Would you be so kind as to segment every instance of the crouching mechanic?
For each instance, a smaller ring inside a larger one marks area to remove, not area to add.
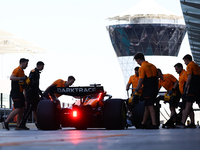
[[[177,95],[172,98],[174,98],[172,102],[171,100],[169,104],[170,106],[171,115],[169,116],[174,116],[172,115],[176,114],[175,108],[179,107],[178,106],[178,104],[180,100],[180,95],[181,97],[178,86],[178,81],[173,75],[169,74],[162,74],[162,71],[159,69],[157,69],[158,71],[159,85],[159,89],[158,87],[159,91],[162,86],[167,90],[167,94],[170,95],[172,95],[174,93]]]
[[[33,111],[34,119],[37,125],[36,109],[40,99],[39,96],[40,95],[42,95],[42,93],[40,89],[39,88],[40,71],[42,71],[44,67],[44,63],[42,61],[38,61],[36,65],[36,68],[32,70],[31,71],[29,75],[30,81],[31,81],[30,84],[25,91],[26,91],[26,95],[27,107],[25,110],[22,120],[20,124],[20,128],[29,130],[30,129],[26,127],[26,122],[28,118],[32,111]]]
[[[50,96],[54,97],[56,96],[57,98],[61,96],[61,94],[54,93],[53,91],[54,91],[56,87],[68,87],[72,85],[75,81],[75,78],[73,76],[69,76],[67,81],[65,81],[61,79],[59,79],[55,81],[44,91],[43,96],[48,99],[50,99],[49,95]]]

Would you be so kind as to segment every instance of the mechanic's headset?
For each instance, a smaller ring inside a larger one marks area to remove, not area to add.
[[[29,86],[31,82],[29,77],[26,76],[25,80],[19,80],[18,84],[22,86],[23,90],[24,89],[28,87],[28,84]]]

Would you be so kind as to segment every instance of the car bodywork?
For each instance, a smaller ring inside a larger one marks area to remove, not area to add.
[[[55,97],[50,97],[50,99],[42,100],[39,102],[37,110],[38,127],[43,130],[53,130],[58,129],[61,127],[74,127],[77,129],[98,128],[115,129],[123,129],[127,126],[126,121],[126,117],[127,109],[125,100],[121,99],[113,99],[112,96],[107,94],[104,90],[103,86],[96,84],[88,86],[80,87],[57,87],[54,92],[55,93],[77,97],[79,97],[78,103],[73,104],[71,108],[61,108],[59,100]]]

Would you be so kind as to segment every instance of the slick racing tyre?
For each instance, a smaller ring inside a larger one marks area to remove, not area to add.
[[[59,114],[59,110],[56,105],[58,105],[50,100],[41,100],[38,105],[37,110],[37,125],[39,129],[44,130],[56,130],[60,128],[60,121]]]
[[[105,101],[104,112],[104,125],[106,129],[124,129],[126,126],[126,119],[127,119],[126,115],[127,111],[125,103],[126,102],[121,99],[110,99]]]

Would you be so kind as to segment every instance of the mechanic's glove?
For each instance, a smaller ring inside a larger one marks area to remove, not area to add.
[[[20,80],[26,80],[27,77],[25,75],[24,77],[20,77]]]
[[[168,94],[168,95],[172,95],[174,91],[174,88],[171,88],[173,89],[169,91]]]
[[[135,90],[133,93],[134,96],[135,94],[136,93],[140,90],[136,89]]]

